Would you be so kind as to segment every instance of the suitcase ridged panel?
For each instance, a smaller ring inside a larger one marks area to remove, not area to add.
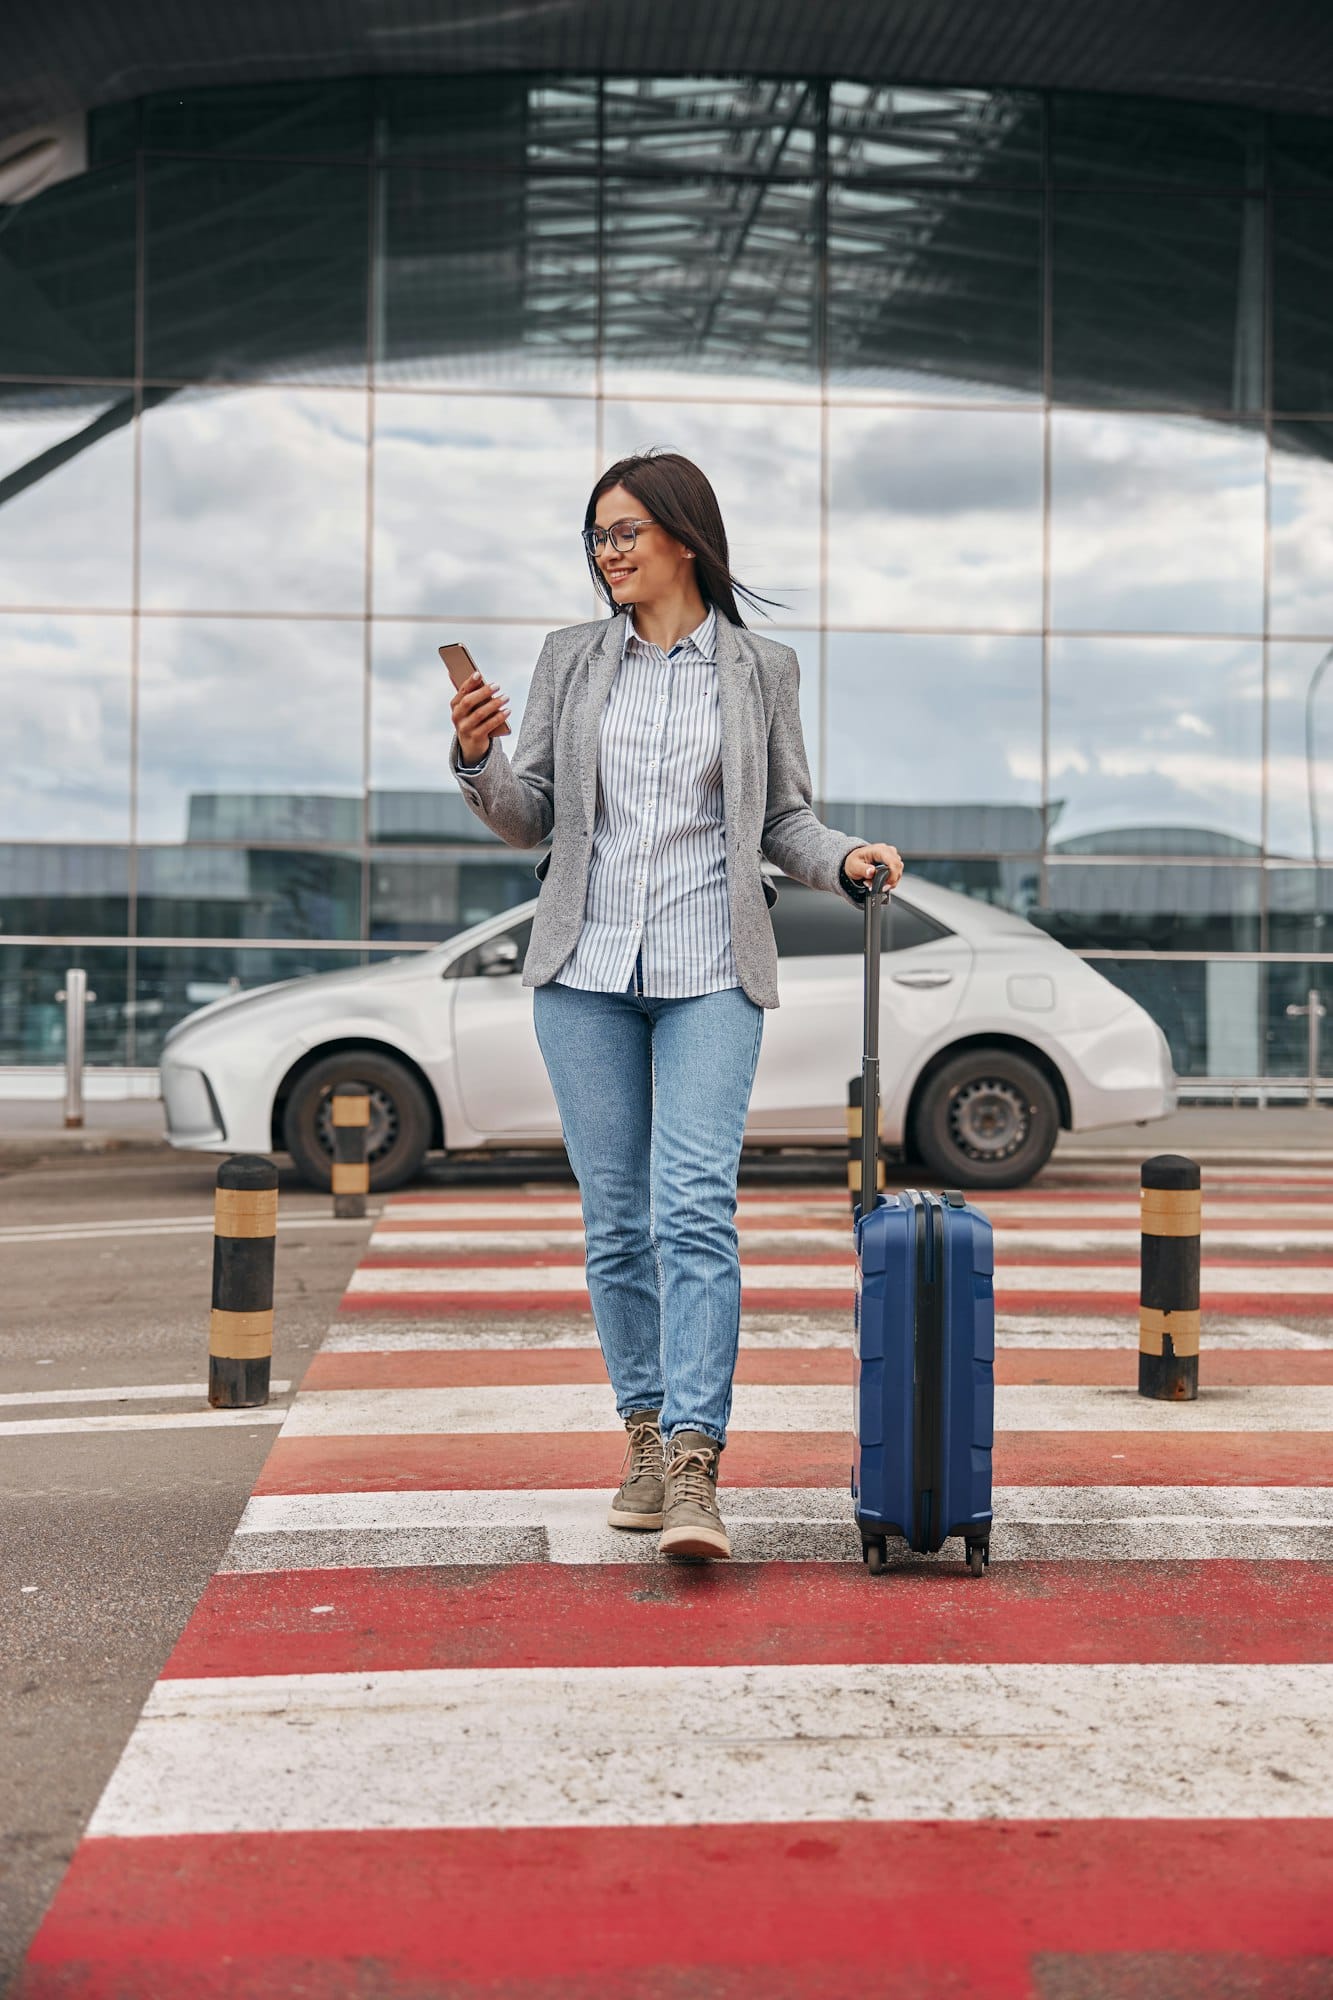
[[[856,1374],[852,1490],[858,1522],[878,1532],[898,1532],[916,1544],[914,1467],[916,1222],[914,1204],[894,1196],[856,1222],[858,1260],[855,1317]],[[985,1217],[969,1207],[943,1210],[944,1281],[940,1400],[940,1474],[934,1530],[923,1547],[937,1549],[948,1533],[983,1532],[990,1524],[994,1397],[993,1231]]]

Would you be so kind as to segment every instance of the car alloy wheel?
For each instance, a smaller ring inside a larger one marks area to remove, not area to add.
[[[944,1062],[925,1085],[912,1113],[911,1135],[915,1150],[932,1175],[945,1183],[978,1189],[1023,1185],[1049,1160],[1059,1132],[1059,1111],[1053,1087],[1036,1063],[1007,1048],[976,1046]]]
[[[371,1191],[389,1191],[415,1177],[429,1147],[432,1121],[431,1106],[416,1075],[404,1064],[381,1051],[352,1049],[339,1050],[316,1061],[296,1079],[283,1108],[282,1133],[298,1173],[309,1185],[327,1191],[332,1180],[332,1091],[337,1084],[354,1081],[364,1083],[372,1100],[368,1152]]]
[[[986,1076],[965,1085],[954,1094],[949,1105],[949,1133],[960,1152],[973,1161],[990,1164],[1012,1158],[1026,1142],[1031,1119],[1026,1096],[1006,1077]]]

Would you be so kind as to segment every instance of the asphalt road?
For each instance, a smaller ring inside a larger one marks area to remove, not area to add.
[[[89,1417],[149,1412],[169,1417],[206,1411],[212,1196],[217,1160],[188,1155],[149,1159],[131,1154],[0,1171],[0,1396],[45,1399],[0,1405],[4,1422],[59,1419],[70,1430],[5,1436],[0,1483],[0,1677],[7,1723],[0,1739],[0,1992],[9,1983],[148,1693],[238,1520],[277,1425],[221,1415],[200,1426],[103,1431],[82,1428]],[[334,1311],[372,1224],[331,1221],[329,1200],[298,1188],[287,1173],[280,1196],[273,1379],[296,1386]],[[161,1385],[179,1393],[117,1400],[118,1391]]]

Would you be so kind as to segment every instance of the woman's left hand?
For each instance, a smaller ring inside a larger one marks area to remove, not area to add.
[[[850,881],[869,881],[873,876],[876,866],[882,864],[890,868],[889,887],[895,888],[904,870],[904,863],[896,847],[883,843],[873,843],[860,846],[845,856],[842,866]]]

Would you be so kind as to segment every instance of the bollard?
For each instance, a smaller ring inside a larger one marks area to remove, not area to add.
[[[334,1199],[334,1216],[341,1218],[361,1218],[365,1217],[369,1180],[367,1146],[370,1117],[369,1088],[361,1082],[349,1081],[335,1085],[331,1101],[334,1143],[334,1157],[331,1183]]]
[[[1141,1248],[1139,1394],[1159,1400],[1195,1400],[1198,1393],[1198,1358],[1200,1338],[1200,1264],[1201,1178],[1198,1164],[1180,1155],[1164,1154],[1144,1162],[1141,1168]]]
[[[848,1163],[847,1175],[851,1208],[854,1212],[859,1202],[863,1167],[863,1135],[862,1124],[863,1078],[859,1075],[849,1080],[846,1119]],[[886,1184],[885,1166],[876,1146],[876,1185],[878,1190],[883,1190]]]
[[[273,1331],[273,1303],[278,1174],[273,1162],[262,1156],[238,1155],[228,1158],[218,1170],[216,1187],[212,1306],[209,1347],[209,1404],[216,1408],[244,1408],[268,1403]]]
[[[56,1000],[65,1005],[65,1086],[64,1125],[66,1129],[81,1129],[84,1123],[83,1074],[85,1064],[86,1008],[98,996],[88,990],[86,970],[79,968],[68,968],[66,975],[66,983],[56,994]]]

